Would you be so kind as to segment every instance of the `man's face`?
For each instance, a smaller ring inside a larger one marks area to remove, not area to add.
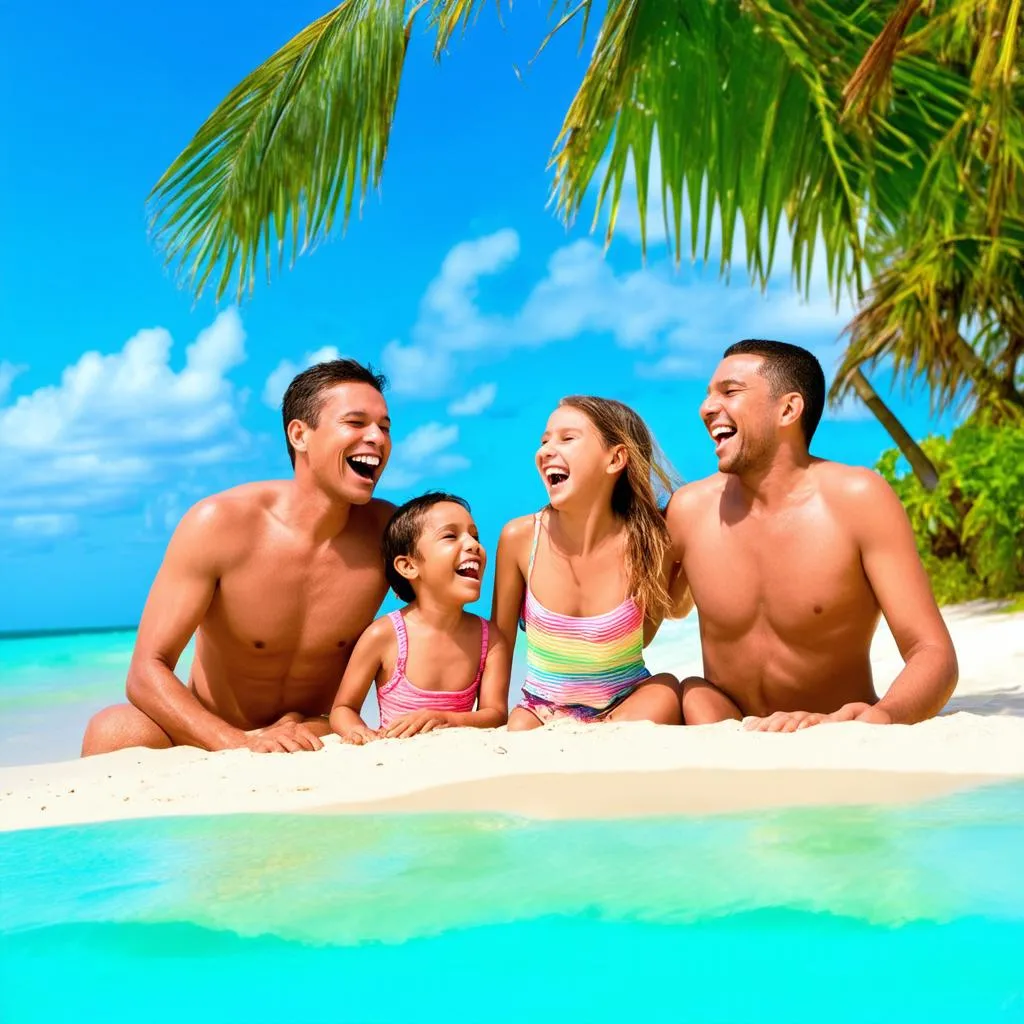
[[[722,360],[712,378],[707,395],[700,408],[700,415],[714,443],[720,472],[737,474],[761,468],[770,463],[779,441],[778,410],[780,399],[772,395],[770,383],[762,373],[763,357],[755,355],[733,355]]]
[[[304,423],[301,438],[311,471],[319,486],[328,494],[354,504],[364,504],[369,501],[391,453],[390,419],[386,402],[382,394],[369,384],[352,382],[337,385],[323,393],[321,407],[316,428]]]

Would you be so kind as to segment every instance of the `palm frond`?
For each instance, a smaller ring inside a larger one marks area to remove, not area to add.
[[[891,100],[887,110],[872,108],[854,124],[844,125],[841,114],[843,88],[886,23],[886,10],[854,0],[748,0],[744,3],[644,3],[640,0],[609,0],[589,67],[555,142],[553,202],[566,218],[575,217],[598,179],[596,223],[607,203],[608,236],[612,234],[629,164],[636,170],[642,242],[646,243],[646,168],[654,158],[653,141],[657,137],[667,232],[681,258],[683,213],[690,212],[689,255],[707,257],[710,224],[716,214],[722,222],[722,270],[727,270],[737,223],[743,223],[750,274],[763,285],[771,271],[779,230],[791,234],[793,269],[798,284],[806,288],[820,239],[833,292],[858,285],[865,258],[863,234],[899,220],[916,195],[918,179],[935,146],[957,124],[968,88],[963,76],[917,54],[904,55],[887,73]]]
[[[1003,234],[995,240],[982,233],[945,237],[934,232],[890,259],[887,266],[876,275],[865,302],[849,326],[849,342],[829,397],[837,401],[854,387],[853,377],[859,369],[886,360],[903,380],[925,380],[936,405],[954,405],[965,402],[983,403],[1014,419],[1024,419],[1024,398],[1017,389],[1016,368],[1024,341],[1024,220],[1006,219]]]
[[[150,196],[153,226],[168,258],[198,297],[216,273],[216,294],[219,299],[234,279],[238,296],[251,286],[261,254],[269,277],[275,248],[280,263],[290,237],[291,259],[331,231],[340,204],[343,221],[348,221],[356,193],[361,197],[380,182],[408,39],[403,0],[348,0],[307,27],[251,73],[225,98],[155,186]]]

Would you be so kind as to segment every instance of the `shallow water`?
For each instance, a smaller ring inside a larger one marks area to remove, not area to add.
[[[474,816],[375,817],[249,816],[138,821],[10,834],[0,837],[1,1019],[150,1019],[287,1020],[582,1019],[763,1020],[1024,1020],[1024,786],[1013,783],[907,808],[829,808],[786,810],[723,818],[547,823]]]

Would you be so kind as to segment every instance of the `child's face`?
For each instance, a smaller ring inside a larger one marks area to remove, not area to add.
[[[434,599],[444,599],[465,604],[477,600],[481,592],[481,583],[486,564],[486,553],[479,541],[477,528],[470,513],[460,505],[450,502],[441,502],[432,506],[423,517],[415,555],[411,561],[420,590],[427,590]]]
[[[573,406],[560,406],[550,416],[536,456],[536,464],[547,491],[550,504],[557,509],[574,496],[589,500],[603,488],[614,484],[616,454],[606,447],[598,430],[586,414]]]

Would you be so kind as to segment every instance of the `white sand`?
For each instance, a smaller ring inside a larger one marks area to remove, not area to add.
[[[136,749],[73,762],[0,769],[0,830],[149,816],[245,812],[496,811],[543,817],[723,812],[768,805],[909,801],[969,786],[1024,777],[1024,614],[1007,614],[990,605],[976,604],[946,612],[961,666],[961,682],[944,716],[918,725],[881,727],[850,723],[818,727],[790,735],[750,734],[736,722],[697,728],[658,727],[647,724],[582,726],[567,722],[529,733],[455,729],[402,741],[379,741],[364,748],[346,747],[332,737],[318,754],[258,755],[245,751],[203,752],[190,747],[158,752]],[[652,648],[649,665],[683,673],[696,670],[694,641],[672,625]],[[872,650],[878,684],[883,690],[902,665],[890,635],[883,625]]]

